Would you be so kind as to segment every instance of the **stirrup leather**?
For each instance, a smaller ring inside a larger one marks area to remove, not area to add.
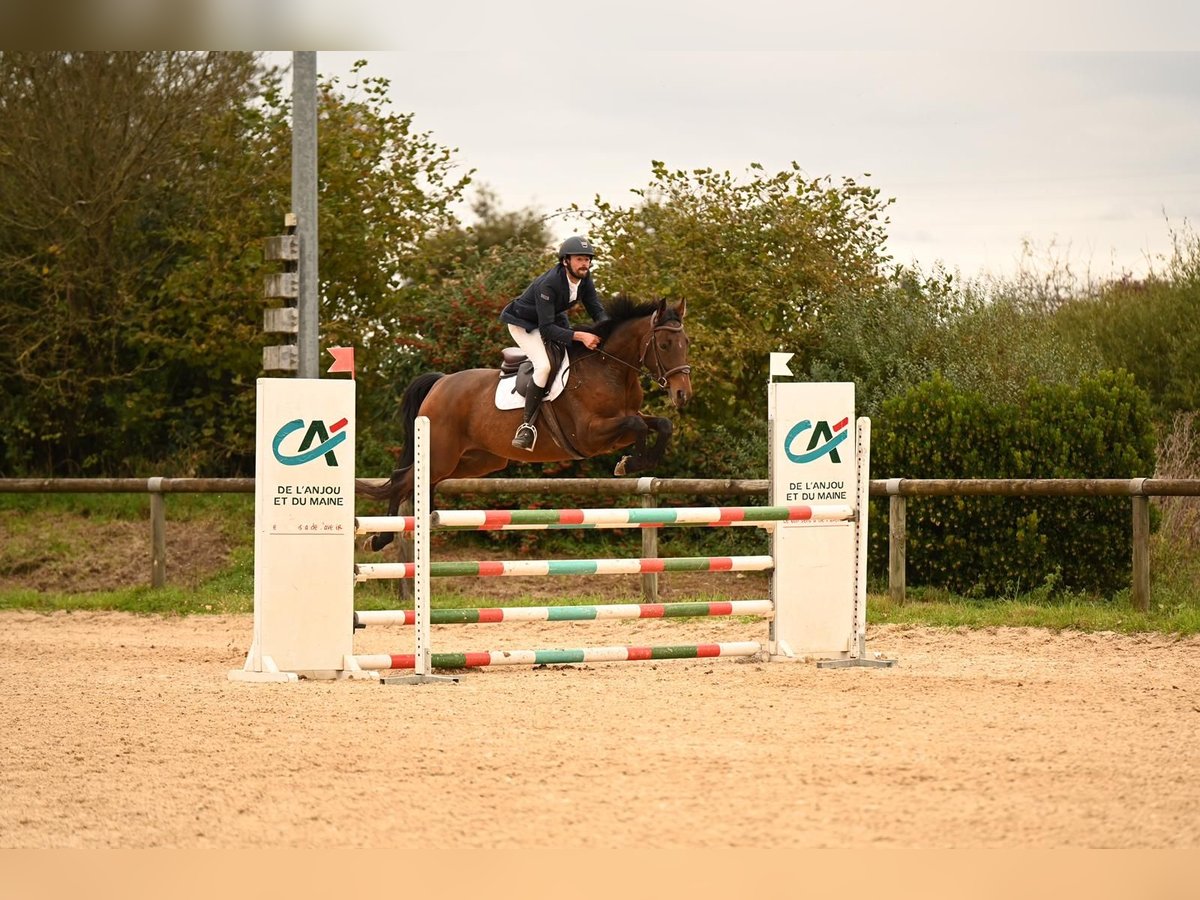
[[[536,443],[537,437],[537,431],[536,427],[529,423],[523,423],[518,427],[511,444],[516,448],[532,451]]]

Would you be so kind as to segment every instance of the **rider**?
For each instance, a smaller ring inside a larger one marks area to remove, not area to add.
[[[551,364],[545,343],[551,341],[567,344],[574,339],[590,349],[596,349],[601,341],[598,335],[571,329],[566,310],[581,301],[595,322],[602,322],[609,318],[598,298],[590,272],[594,251],[592,245],[585,237],[571,236],[562,243],[558,252],[558,264],[534,280],[521,295],[506,305],[499,318],[508,325],[511,335],[533,364],[533,383],[527,389],[523,419],[511,443],[514,447],[532,452],[537,434],[531,422],[545,394],[550,375]]]

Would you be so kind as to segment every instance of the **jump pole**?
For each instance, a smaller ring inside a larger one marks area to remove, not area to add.
[[[386,684],[421,684],[458,683],[458,676],[432,675],[432,652],[430,644],[430,561],[429,556],[430,488],[428,468],[429,444],[429,418],[420,415],[414,421],[414,481],[413,516],[415,525],[413,535],[415,639],[414,675],[394,676],[380,679]]]
[[[870,419],[854,417],[854,383],[775,383],[768,381],[770,507],[762,508],[760,521],[772,519],[772,556],[747,558],[746,567],[772,568],[769,638],[764,648],[773,662],[816,658],[818,667],[891,667],[896,660],[869,658],[866,649],[866,570],[870,441]],[[581,527],[636,523],[634,510],[446,512],[436,524],[433,517],[416,513],[413,518],[414,546],[419,549],[432,526],[488,528],[570,524]],[[470,656],[475,665],[528,664],[543,660],[535,650],[492,654],[432,654],[435,665],[459,665]],[[356,577],[414,577],[418,584],[439,573],[417,548],[412,569],[387,564],[359,565]],[[536,574],[555,574],[551,562],[488,563],[494,569],[462,573],[480,575],[528,574],[531,567],[545,568]],[[680,519],[726,524],[740,517],[719,509],[680,511]],[[581,650],[564,651],[563,661],[614,661],[650,656],[622,656],[607,648],[593,659]],[[407,654],[356,658],[363,668],[407,664]],[[356,520],[356,531],[398,527],[395,519]],[[415,618],[419,630],[430,614],[418,587]],[[418,452],[413,463],[418,482],[429,460]],[[619,561],[568,561],[568,569],[577,564],[622,566]],[[629,560],[622,567],[632,571],[647,561]],[[419,636],[414,662],[426,651]],[[407,682],[407,678],[382,678],[384,684]],[[427,419],[417,418],[418,431],[428,426]],[[813,503],[801,514],[798,504]],[[422,494],[414,495],[415,513]],[[737,653],[752,652],[740,644]]]
[[[229,672],[229,680],[250,682],[295,681],[299,678],[379,678],[376,672],[364,671],[354,653],[354,500],[355,384],[353,380],[259,379],[257,405],[254,636],[244,667]],[[771,523],[773,570],[767,651],[772,660],[818,659],[818,667],[894,665],[895,661],[869,658],[866,651],[866,572],[870,421],[854,418],[854,384],[768,383],[769,503],[776,508],[811,502],[838,508],[837,514]],[[454,681],[430,674],[436,656],[429,646],[428,532],[431,520],[427,474],[418,468],[414,495],[416,559],[424,575],[414,573],[417,599],[413,682]],[[418,426],[418,460],[428,461],[428,422]],[[786,354],[772,354],[772,375],[787,374]],[[734,524],[723,511],[713,524]],[[848,521],[842,514],[848,503],[854,514]]]

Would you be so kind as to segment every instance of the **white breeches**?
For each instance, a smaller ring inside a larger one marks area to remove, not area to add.
[[[545,388],[549,382],[551,363],[539,331],[529,332],[519,325],[509,324],[508,329],[513,339],[531,361],[533,365],[532,377],[535,384],[540,387]]]

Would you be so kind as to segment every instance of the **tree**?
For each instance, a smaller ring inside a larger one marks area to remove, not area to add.
[[[536,247],[545,253],[552,240],[546,217],[531,209],[505,210],[494,190],[486,185],[476,185],[474,198],[470,205],[473,221],[470,225],[455,224],[439,232],[427,235],[420,245],[421,286],[435,292],[441,279],[458,277],[463,272],[479,266],[492,250],[500,251],[502,255],[516,247]]]
[[[393,112],[389,100],[390,80],[365,74],[365,62],[359,61],[352,73],[356,79],[343,89],[335,77],[320,85],[319,149],[322,334],[329,343],[353,343],[363,351],[368,371],[377,352],[382,355],[399,332],[399,319],[412,300],[411,291],[429,276],[425,242],[459,223],[453,211],[471,180],[473,171],[457,174],[452,149],[439,145],[428,132],[416,131],[413,114]],[[292,139],[285,119],[290,106],[274,100],[272,110],[276,121],[275,138]]]
[[[1176,414],[1200,408],[1200,333],[1196,326],[1200,310],[1200,239],[1188,229],[1174,235],[1175,249],[1166,271],[1138,280],[1126,278],[1105,285],[1102,290],[1063,305],[1056,314],[1056,325],[1069,340],[1093,346],[1106,367],[1128,370],[1149,393],[1159,424],[1168,425]]]
[[[251,53],[7,53],[0,54],[0,274],[0,323],[8,340],[0,349],[0,412],[8,425],[0,456],[3,473],[58,475],[145,473],[234,475],[253,471],[255,380],[261,371],[262,321],[262,274],[262,238],[279,232],[290,203],[291,112],[277,72],[261,70]],[[320,84],[321,343],[362,346],[369,375],[375,346],[391,347],[409,287],[422,276],[421,242],[456,223],[452,211],[471,175],[454,175],[452,153],[413,128],[412,118],[386,109],[387,80],[365,77],[345,89],[333,78]]]
[[[955,300],[952,277],[940,271],[927,278],[915,270],[903,269],[860,297],[830,304],[823,317],[823,343],[812,351],[807,374],[814,381],[853,381],[856,385],[856,405],[859,415],[875,415],[883,402],[923,382],[943,367],[947,352],[946,325],[954,314]]]
[[[830,302],[850,302],[875,288],[889,259],[884,250],[887,205],[877,190],[846,179],[837,187],[827,178],[807,178],[795,163],[787,170],[768,176],[760,165],[751,165],[746,182],[712,168],[670,171],[663,162],[653,161],[651,184],[634,192],[642,202],[625,208],[597,199],[594,210],[576,210],[590,223],[592,238],[602,250],[596,276],[606,290],[640,297],[671,296],[688,301],[687,325],[691,341],[696,399],[688,418],[708,423],[765,419],[765,388],[769,351],[792,351],[802,371],[822,341],[822,323]]]
[[[814,352],[808,374],[815,380],[855,382],[857,407],[863,415],[875,415],[885,401],[902,395],[938,373],[960,390],[976,391],[990,402],[1006,401],[1024,390],[1031,379],[1044,384],[1071,384],[1099,368],[1087,348],[1064,338],[1043,303],[1018,292],[1019,287],[997,283],[987,286],[960,282],[939,268],[927,277],[914,269],[899,269],[877,288],[852,302],[830,303],[823,318],[823,343]]]
[[[322,79],[318,85],[319,277],[321,347],[353,346],[358,350],[360,440],[369,443],[373,423],[390,421],[392,414],[390,379],[397,338],[410,309],[421,300],[420,286],[428,279],[426,241],[458,224],[453,210],[471,179],[471,172],[457,173],[452,151],[415,128],[413,115],[393,112],[388,101],[389,80],[367,75],[360,61],[346,85],[335,78]],[[255,355],[233,400],[241,409],[226,457],[213,461],[225,471],[253,465],[253,432],[254,376],[261,369],[261,309],[279,303],[258,298],[263,271],[277,271],[277,263],[264,270],[260,251],[263,236],[278,232],[290,203],[291,155],[290,100],[272,81],[259,100],[242,111],[245,126],[238,144],[221,153],[222,164],[234,171],[244,160],[255,170],[229,179],[230,190],[253,183],[252,212],[232,197],[217,200],[214,216],[222,222],[213,248],[227,256],[222,262],[197,260],[198,265],[178,273],[171,290],[196,292],[222,298],[232,322],[250,324],[257,333],[246,343]],[[190,335],[176,328],[172,334],[180,353],[188,353]],[[207,392],[208,404],[227,403],[227,392]],[[217,421],[219,409],[210,409],[197,420]],[[227,276],[213,283],[213,263]]]
[[[0,108],[6,126],[0,130],[0,321],[7,339],[0,348],[0,378],[4,386],[1,412],[10,434],[0,465],[7,471],[30,469],[60,475],[100,471],[117,459],[152,456],[164,433],[156,426],[178,410],[143,410],[128,386],[153,378],[163,365],[151,352],[158,289],[182,249],[176,239],[176,222],[192,213],[192,205],[169,203],[177,179],[196,165],[211,136],[253,93],[257,70],[252,55],[240,53],[26,53],[0,52]]]

